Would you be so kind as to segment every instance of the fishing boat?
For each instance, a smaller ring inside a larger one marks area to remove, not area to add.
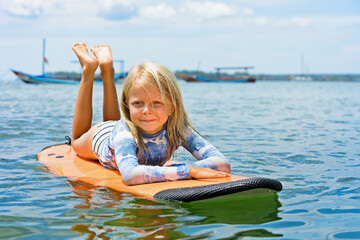
[[[252,67],[247,66],[245,67],[219,67],[215,68],[217,71],[217,78],[215,79],[210,79],[202,77],[194,76],[187,76],[179,73],[179,77],[184,80],[188,82],[200,82],[219,83],[252,83],[256,82],[256,79],[248,76],[247,71],[249,69],[254,68]],[[245,73],[243,77],[235,79],[232,79],[228,77],[221,77],[220,74],[220,70],[222,70],[223,69],[241,69],[245,70]]]
[[[79,84],[81,80],[81,77],[70,77],[72,76],[66,77],[57,77],[52,75],[46,74],[38,75],[34,75],[21,72],[16,70],[10,69],[16,76],[24,82],[27,83],[34,83],[38,84],[45,83],[50,83],[71,84]],[[115,82],[119,80],[126,78],[126,74],[116,74],[114,80]],[[103,80],[99,77],[97,77],[93,79],[96,82],[100,82]]]
[[[192,77],[181,74],[179,74],[179,77],[188,82],[201,82],[226,83],[252,83],[256,82],[256,79],[254,78],[246,77],[248,78],[234,79],[221,78],[219,79],[209,79],[201,77],[194,76]]]
[[[45,39],[43,39],[43,53],[42,70],[42,74],[40,75],[34,75],[22,72],[17,70],[11,69],[10,70],[20,79],[24,82],[27,83],[33,83],[38,84],[49,83],[70,84],[79,84],[81,80],[81,77],[67,76],[60,77],[49,74],[45,74],[45,65],[48,61],[46,57],[45,56]],[[124,71],[124,61],[122,60],[114,60],[114,62],[119,62],[120,64],[121,73],[119,74],[115,74],[114,79],[115,83],[117,81],[125,78],[127,74]],[[94,80],[96,82],[100,82],[103,80],[99,77],[95,77]],[[79,62],[77,61],[71,61],[77,63]]]
[[[301,56],[300,67],[301,73],[297,75],[289,76],[288,79],[294,81],[313,81],[313,79],[309,74],[307,65],[305,65],[305,63],[304,58],[302,53]]]

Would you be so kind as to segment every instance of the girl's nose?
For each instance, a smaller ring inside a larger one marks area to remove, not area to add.
[[[152,107],[151,109],[151,104],[145,104],[144,107],[143,112],[144,114],[148,114],[151,113],[152,109],[151,111]]]

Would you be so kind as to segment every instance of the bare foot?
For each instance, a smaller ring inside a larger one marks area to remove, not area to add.
[[[79,60],[82,67],[83,73],[87,72],[88,73],[94,73],[96,70],[99,64],[99,61],[95,58],[89,55],[88,49],[84,43],[74,43],[72,47],[73,50],[77,56]]]
[[[92,45],[91,50],[96,57],[99,62],[100,67],[101,71],[113,71],[113,61],[111,49],[109,45],[96,45],[98,46],[93,46]]]

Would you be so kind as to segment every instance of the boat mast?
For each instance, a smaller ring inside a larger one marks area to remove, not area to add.
[[[42,75],[45,75],[45,38],[43,38],[43,49],[42,64]]]
[[[304,65],[304,58],[302,52],[301,55],[301,70],[300,68],[301,71],[300,76],[305,76]]]

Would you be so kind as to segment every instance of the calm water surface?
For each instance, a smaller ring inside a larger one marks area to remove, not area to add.
[[[229,158],[234,174],[252,177],[261,176],[277,179],[283,183],[284,190],[273,196],[240,201],[229,205],[166,204],[86,184],[47,173],[37,161],[36,155],[42,148],[51,144],[65,142],[64,135],[71,135],[72,117],[78,86],[52,85],[26,85],[19,81],[13,81],[8,84],[0,83],[0,235],[4,239],[183,239],[243,239],[258,238],[279,239],[360,239],[360,83],[340,82],[258,82],[254,84],[195,84],[180,82],[186,108],[195,127]],[[102,85],[96,85],[94,91],[94,103],[95,121],[101,121]],[[187,160],[189,156],[181,151],[178,155],[179,160]],[[122,84],[118,84],[119,92]]]

